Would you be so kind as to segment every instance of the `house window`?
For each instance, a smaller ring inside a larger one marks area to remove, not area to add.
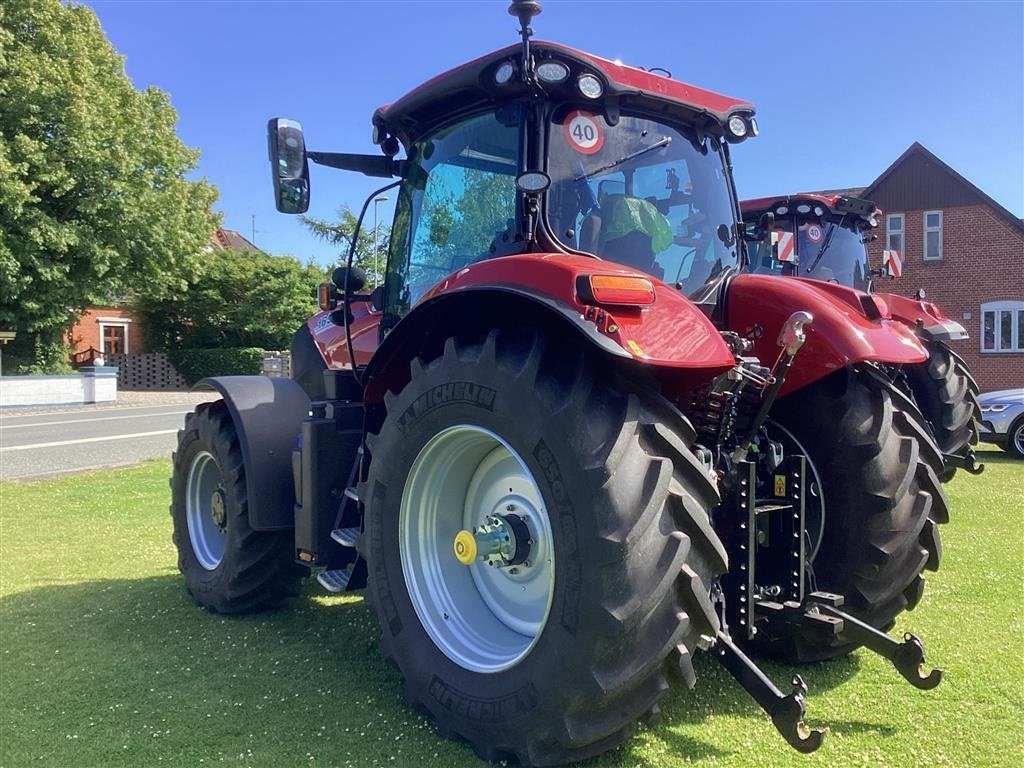
[[[924,230],[924,259],[928,261],[942,260],[942,217],[943,215],[941,211],[926,211],[923,216]]]
[[[891,250],[896,250],[905,256],[904,239],[904,214],[890,214],[886,216],[887,248]]]
[[[116,354],[127,354],[129,350],[129,336],[128,329],[130,320],[117,318],[100,318],[98,321],[100,334],[101,352],[104,357]]]
[[[1024,352],[1024,301],[999,301],[982,304],[981,352]]]

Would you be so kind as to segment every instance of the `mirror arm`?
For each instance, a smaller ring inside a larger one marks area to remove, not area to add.
[[[341,153],[319,152],[306,152],[308,159],[317,164],[344,170],[356,171],[368,176],[386,178],[390,178],[401,175],[405,161],[396,161],[391,158],[382,156]]]

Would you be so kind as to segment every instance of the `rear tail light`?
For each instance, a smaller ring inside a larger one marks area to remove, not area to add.
[[[653,283],[649,279],[637,276],[603,275],[582,275],[577,280],[577,294],[583,303],[592,304],[645,306],[655,302],[655,291]]]

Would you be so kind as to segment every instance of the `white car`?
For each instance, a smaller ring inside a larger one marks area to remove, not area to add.
[[[980,437],[981,441],[994,443],[1017,458],[1024,458],[1024,389],[1010,389],[983,394],[979,396],[983,421]]]

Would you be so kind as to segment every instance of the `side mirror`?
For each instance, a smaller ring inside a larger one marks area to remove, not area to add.
[[[721,242],[727,247],[731,247],[735,241],[733,234],[733,228],[726,224],[722,223],[716,228],[716,235]]]
[[[332,281],[340,292],[345,292],[346,286],[346,274],[347,276],[347,294],[346,299],[351,297],[351,294],[358,292],[367,284],[367,276],[364,270],[358,267],[352,267],[350,271],[346,266],[340,266],[334,270],[332,277]]]
[[[268,123],[268,152],[271,165],[276,209],[283,213],[296,214],[308,211],[310,192],[309,173],[304,138],[301,126],[297,121],[281,118],[272,118]]]

